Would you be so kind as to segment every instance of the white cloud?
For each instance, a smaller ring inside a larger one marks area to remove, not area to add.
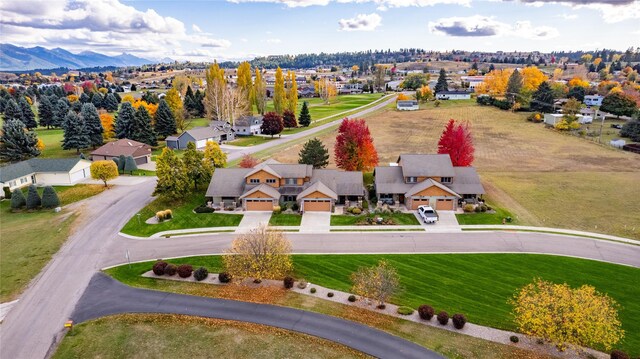
[[[266,40],[267,43],[272,44],[278,44],[282,42],[282,40],[278,38],[270,38]]]
[[[200,33],[202,32],[201,28],[197,25],[196,24],[192,24],[192,30],[195,32]]]
[[[341,31],[372,31],[376,29],[381,23],[382,17],[375,13],[370,14],[358,14],[356,17],[348,19],[341,19],[338,23]]]
[[[584,8],[599,11],[605,22],[610,23],[615,23],[630,19],[640,19],[640,1],[636,0],[516,0],[527,5],[542,6],[546,4],[560,4],[577,9]],[[505,1],[514,1],[512,0],[502,0]]]
[[[469,6],[471,4],[471,0],[227,0],[228,2],[237,3],[246,3],[253,2],[268,3],[281,4],[291,8],[297,7],[320,6],[326,6],[332,2],[343,3],[373,3],[378,5],[378,10],[383,11],[389,8],[408,7],[412,6],[419,7],[424,7],[445,4],[449,4]]]
[[[535,27],[528,21],[520,21],[512,25],[499,21],[492,17],[477,15],[466,17],[458,17],[442,18],[428,24],[429,30],[433,33],[457,37],[473,37],[506,36],[513,36],[531,39],[547,39],[556,37],[560,34],[557,29],[547,26],[541,26]]]
[[[574,20],[578,18],[578,15],[576,14],[562,14],[555,16],[561,18],[565,20]]]

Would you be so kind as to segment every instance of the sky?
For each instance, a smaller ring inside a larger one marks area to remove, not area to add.
[[[206,0],[192,1],[164,0],[160,1],[94,0],[15,0],[0,2],[0,42],[23,46],[60,47],[73,52],[90,51],[113,55],[125,52],[151,59],[170,58],[176,60],[209,61],[239,60],[269,55],[410,48],[422,48],[427,50],[536,51],[615,49],[623,51],[630,47],[640,47],[640,0]]]

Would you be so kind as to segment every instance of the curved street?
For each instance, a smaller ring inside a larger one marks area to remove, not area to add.
[[[97,273],[92,278],[71,317],[77,323],[109,315],[124,313],[155,313],[178,314],[247,322],[271,326],[314,336],[338,343],[378,358],[409,359],[438,359],[442,356],[423,347],[380,330],[354,322],[334,317],[292,308],[222,299],[201,297],[134,288],[122,284],[102,273]]]

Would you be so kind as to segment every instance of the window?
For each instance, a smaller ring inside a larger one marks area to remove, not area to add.
[[[417,181],[417,177],[407,177],[407,181],[405,182],[410,183],[416,183]]]
[[[266,179],[266,183],[270,184],[274,184],[276,183],[276,179],[268,178],[270,179]]]
[[[285,180],[285,184],[290,185],[296,185],[297,183],[297,179],[295,178],[286,178]]]
[[[452,181],[452,177],[442,177],[441,180],[442,183],[451,183]]]
[[[250,179],[250,183],[252,184],[256,184],[260,183],[260,179],[255,178],[251,178],[253,179]]]
[[[27,182],[27,178],[21,178],[20,181],[21,185],[22,184]]]

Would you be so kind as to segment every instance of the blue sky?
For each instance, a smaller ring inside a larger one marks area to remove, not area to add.
[[[640,1],[626,0],[390,0],[236,0],[164,1],[89,0],[61,0],[46,2],[24,0],[0,3],[0,27],[3,42],[24,46],[62,47],[77,52],[86,50],[112,54],[127,52],[145,57],[202,60],[206,61],[251,58],[257,55],[347,51],[413,47],[437,50],[456,49],[490,51],[501,50],[542,51],[609,48],[622,50],[640,45]]]

